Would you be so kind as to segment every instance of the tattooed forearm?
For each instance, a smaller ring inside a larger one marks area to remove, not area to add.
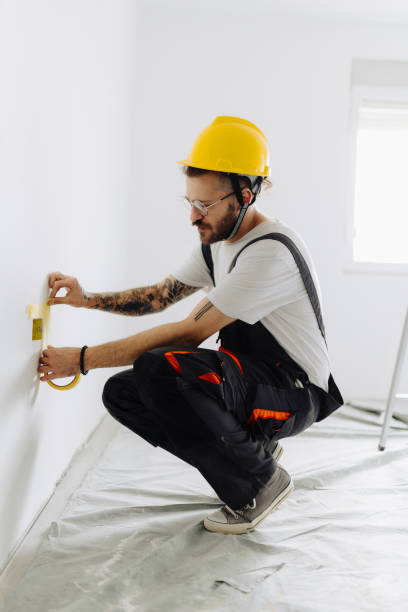
[[[169,276],[160,283],[159,282],[158,288],[159,300],[163,309],[172,304],[177,302],[182,299],[191,295],[200,289],[200,287],[195,287],[187,285],[179,281],[172,276]]]
[[[196,314],[194,317],[195,321],[196,321],[202,317],[209,309],[213,307],[213,305],[212,303],[208,301]]]
[[[141,315],[159,311],[160,307],[157,297],[155,288],[152,286],[114,293],[88,293],[86,308],[95,309],[132,316]]]
[[[85,308],[96,309],[132,316],[139,316],[145,314],[162,311],[169,306],[199,290],[199,287],[193,287],[182,283],[170,275],[170,276],[155,285],[137,288],[121,292],[111,293],[86,293],[87,304]]]

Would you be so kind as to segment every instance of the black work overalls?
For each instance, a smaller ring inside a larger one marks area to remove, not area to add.
[[[276,468],[276,464],[261,442],[269,442],[300,433],[316,421],[324,419],[343,404],[343,399],[331,374],[328,381],[329,393],[309,381],[308,375],[287,353],[260,321],[252,325],[237,320],[221,329],[217,341],[221,339],[219,350],[174,346],[159,347],[144,353],[134,362],[133,368],[112,376],[105,385],[102,397],[104,404],[113,417],[155,446],[160,446],[197,468],[223,501],[233,508],[239,508],[250,502],[269,479]],[[279,233],[270,233],[250,241],[237,253],[230,265],[230,273],[243,249],[260,239],[277,239],[289,248],[299,269],[317,319],[320,330],[325,339],[325,334],[318,297],[308,266],[298,248],[287,235]],[[203,255],[214,283],[213,265],[209,245],[202,244]]]

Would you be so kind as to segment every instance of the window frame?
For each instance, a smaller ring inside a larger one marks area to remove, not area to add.
[[[408,103],[408,87],[404,87],[360,85],[351,85],[351,93],[349,115],[349,169],[348,192],[346,211],[345,235],[345,246],[343,260],[343,271],[347,273],[363,273],[408,275],[408,263],[356,262],[353,257],[354,218],[355,202],[356,157],[358,126],[358,113],[361,101],[365,99]]]

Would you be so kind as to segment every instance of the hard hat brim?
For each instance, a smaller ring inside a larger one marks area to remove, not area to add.
[[[226,172],[236,174],[244,174],[244,175],[248,174],[247,170],[242,169],[242,171],[234,170],[232,173],[230,168],[223,169],[222,167],[205,167],[204,169],[202,165],[197,165],[187,160],[179,160],[175,163],[182,165],[184,165],[201,169],[206,170],[220,172]],[[268,177],[270,174],[270,167],[267,166],[264,172],[254,173],[253,176],[259,176]]]

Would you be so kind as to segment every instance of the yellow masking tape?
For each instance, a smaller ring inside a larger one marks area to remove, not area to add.
[[[35,333],[38,333],[38,339],[42,338],[42,350],[49,347],[48,337],[49,333],[50,306],[46,303],[41,304],[30,304],[28,307],[28,317],[35,320],[42,319],[42,330],[41,330],[37,321],[36,327],[36,332],[33,329],[33,337]],[[68,390],[74,387],[80,381],[81,374],[77,374],[71,382],[63,386],[57,385],[50,380],[46,382],[55,389],[60,390]]]

